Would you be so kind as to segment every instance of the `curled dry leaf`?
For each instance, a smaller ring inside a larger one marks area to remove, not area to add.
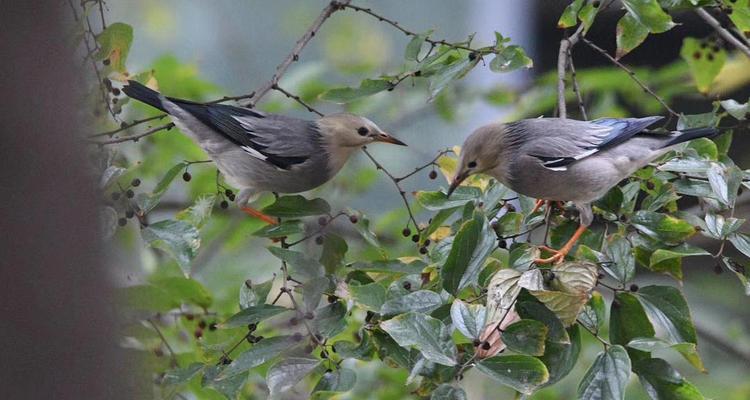
[[[550,310],[554,312],[566,327],[571,326],[576,320],[583,308],[590,298],[592,290],[596,284],[598,271],[595,264],[588,262],[570,262],[554,266],[551,270],[554,276],[549,285],[552,290],[530,290],[530,292]]]

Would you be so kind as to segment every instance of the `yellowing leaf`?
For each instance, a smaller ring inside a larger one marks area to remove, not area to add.
[[[696,85],[699,91],[703,93],[707,93],[715,79],[721,70],[727,58],[726,51],[716,44],[709,44],[694,38],[685,38],[680,53],[682,58],[687,62]]]
[[[109,60],[109,67],[111,71],[122,72],[126,72],[125,64],[133,38],[133,30],[131,26],[127,24],[118,22],[110,25],[97,36],[96,40],[100,47],[94,58],[97,60]]]

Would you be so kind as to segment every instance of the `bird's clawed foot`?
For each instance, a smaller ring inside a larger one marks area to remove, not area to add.
[[[536,259],[535,258],[534,263],[539,264],[548,264],[552,263],[557,264],[563,262],[568,253],[570,252],[575,244],[581,236],[586,230],[588,226],[580,225],[568,241],[563,247],[558,250],[556,250],[546,246],[539,246],[540,249],[553,253],[552,257]]]
[[[543,206],[541,205],[545,205],[549,208],[554,204],[561,209],[565,208],[564,207],[564,203],[560,201],[556,201],[556,202],[551,200],[537,199],[535,205],[531,211],[530,214],[532,214],[538,211]]]
[[[277,225],[278,221],[272,217],[269,216],[259,211],[249,207],[241,207],[241,210],[247,214],[253,217],[261,220],[269,224],[273,225]]]

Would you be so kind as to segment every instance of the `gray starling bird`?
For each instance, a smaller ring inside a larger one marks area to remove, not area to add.
[[[483,173],[491,176],[518,193],[542,200],[571,201],[580,212],[580,226],[567,243],[559,250],[547,249],[555,252],[552,257],[535,261],[539,263],[561,262],[594,218],[590,203],[600,198],[622,180],[679,144],[697,138],[714,136],[718,131],[713,128],[697,128],[663,134],[644,132],[645,128],[663,118],[656,116],[641,118],[605,118],[592,121],[552,118],[527,119],[511,123],[494,123],[479,128],[466,139],[461,152],[461,158],[457,173],[449,188],[448,195],[464,180],[472,174]]]
[[[406,145],[385,132],[367,118],[345,113],[329,115],[314,121],[264,113],[254,109],[220,104],[206,104],[167,97],[135,81],[129,81],[122,91],[129,96],[168,113],[177,127],[193,139],[207,153],[230,184],[241,189],[237,197],[237,204],[247,213],[270,223],[276,223],[273,219],[246,205],[263,190],[278,193],[296,193],[314,189],[334,177],[354,152],[367,144],[378,142]]]

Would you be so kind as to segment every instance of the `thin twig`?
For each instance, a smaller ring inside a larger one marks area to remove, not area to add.
[[[179,367],[176,355],[172,348],[159,328],[153,320],[150,317],[147,321],[157,333],[158,335],[170,354],[171,362],[173,365],[173,367]]]
[[[307,111],[317,114],[317,115],[322,117],[325,115],[305,102],[298,96],[291,93],[281,87],[277,83],[271,88],[283,94],[288,98],[295,100],[296,102],[300,104],[307,109]]]
[[[569,37],[561,39],[559,50],[557,67],[558,75],[558,111],[559,117],[563,119],[567,118],[567,112],[565,96],[565,80],[567,69],[567,63],[570,51],[582,36],[585,24],[581,23],[577,30]]]
[[[144,123],[163,118],[167,116],[167,114],[160,114],[158,115],[138,120],[135,120],[130,123],[122,125],[119,128],[109,131],[102,132],[90,135],[89,138],[94,138],[104,136],[112,136],[115,134],[141,124]]]
[[[750,351],[737,345],[734,340],[718,334],[713,330],[710,329],[703,325],[700,321],[696,320],[695,325],[696,333],[703,339],[729,355],[735,357],[744,362],[746,366],[750,366]]]
[[[385,168],[368,152],[366,147],[363,147],[362,150],[370,160],[371,160],[378,170],[382,170],[390,179],[396,187],[404,203],[408,213],[409,217],[415,228],[417,232],[421,232],[421,229],[417,222],[410,205],[408,200],[406,196],[406,192],[404,191],[396,177],[395,177]]]
[[[414,37],[418,36],[419,34],[404,28],[396,21],[388,18],[376,13],[369,8],[361,7],[349,4],[347,4],[342,7],[362,12],[390,25],[397,29],[406,35]],[[445,40],[435,40],[427,37],[423,40],[433,46],[444,45],[456,49],[461,49],[473,52],[482,51],[487,51],[491,48],[488,47],[480,49],[476,49],[466,46],[449,42]]]
[[[576,323],[582,327],[587,331],[599,341],[606,347],[612,346],[611,345],[606,339],[605,339],[599,336],[598,332],[595,332],[590,329],[584,324],[579,320],[576,320]]]
[[[150,135],[154,134],[163,130],[169,130],[175,126],[172,122],[156,127],[139,134],[129,136],[114,138],[107,140],[99,141],[93,140],[89,140],[90,143],[98,145],[107,145],[125,142],[128,141],[132,141],[136,142],[142,138]]]
[[[430,161],[422,166],[416,167],[413,171],[395,179],[398,182],[402,181],[431,166],[437,166],[437,160],[441,157],[454,151],[451,149],[446,149],[441,151]]]
[[[647,93],[653,97],[670,113],[670,117],[679,117],[679,114],[672,109],[666,102],[651,89],[640,80],[632,70],[610,55],[604,50],[586,38],[582,38],[581,40],[593,49],[605,57],[628,74],[633,81],[637,84]]]
[[[255,90],[256,97],[248,103],[248,107],[254,107],[274,86],[278,84],[281,78],[292,63],[299,60],[299,54],[310,41],[315,36],[322,25],[332,14],[346,6],[352,0],[333,0],[323,9],[321,13],[309,28],[305,31],[292,50],[280,64],[276,68],[275,72],[270,80],[259,87]]]
[[[292,247],[296,245],[312,238],[313,237],[317,236],[327,229],[333,221],[342,216],[347,214],[342,211],[330,217],[329,218],[324,225],[321,226],[313,232],[295,241],[288,244],[287,247]]]
[[[573,61],[572,55],[570,49],[568,51],[568,66],[571,72],[571,77],[573,90],[577,98],[582,119],[587,121],[588,119],[584,104],[581,91],[578,82],[575,67]]]
[[[741,41],[730,32],[722,26],[718,20],[713,17],[710,13],[703,8],[700,7],[695,9],[695,12],[723,38],[729,42],[742,52],[750,59],[750,48]]]

